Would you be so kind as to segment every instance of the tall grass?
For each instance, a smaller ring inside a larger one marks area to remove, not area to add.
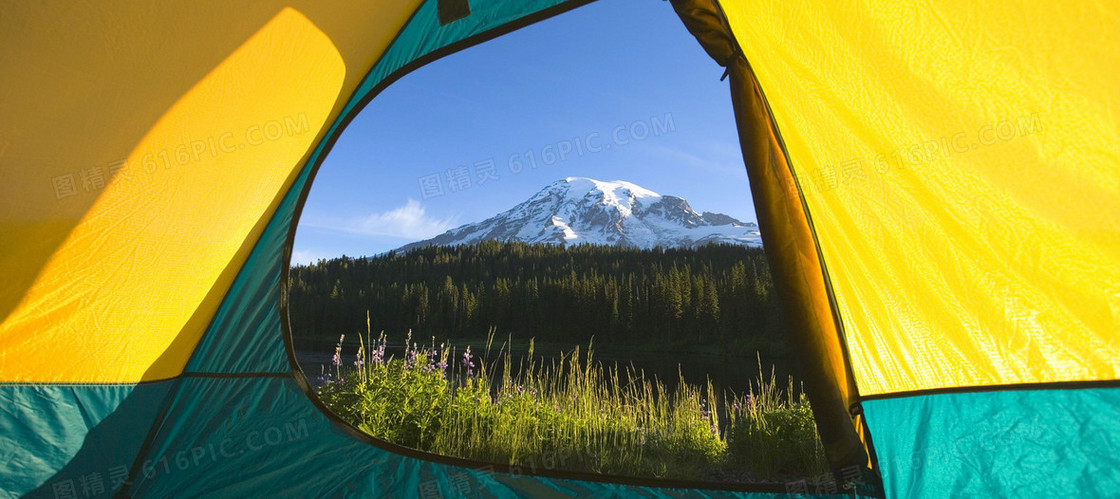
[[[796,391],[791,376],[784,392],[779,389],[772,369],[769,379],[764,378],[759,360],[759,376],[744,395],[730,394],[727,401],[732,423],[726,435],[728,449],[726,466],[740,466],[750,470],[754,475],[765,478],[784,476],[818,476],[828,472],[827,460],[817,431],[810,404],[803,392]]]
[[[373,339],[364,337],[354,366],[341,366],[341,338],[331,373],[323,374],[319,395],[335,412],[374,437],[434,453],[510,465],[623,475],[691,479],[765,480],[818,474],[827,468],[807,400],[794,396],[792,378],[785,392],[778,389],[772,372],[769,381],[761,377],[741,395],[731,392],[717,394],[710,381],[702,386],[690,384],[681,377],[673,388],[631,366],[606,366],[595,360],[591,343],[584,352],[578,347],[548,362],[538,361],[531,341],[527,355],[516,365],[505,343],[498,350],[495,373],[483,359],[489,359],[492,336],[482,357],[467,349],[460,354],[448,344],[420,346],[408,336],[403,358],[385,358],[386,335]]]

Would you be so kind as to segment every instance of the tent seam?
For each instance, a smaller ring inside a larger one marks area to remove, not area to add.
[[[862,400],[867,401],[948,394],[969,393],[979,393],[1007,391],[1056,390],[1073,390],[1107,388],[1120,388],[1120,378],[1111,380],[1093,380],[1061,381],[989,385],[979,385],[963,387],[946,387],[905,391],[863,396]]]

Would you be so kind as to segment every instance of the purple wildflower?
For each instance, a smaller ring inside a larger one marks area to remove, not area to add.
[[[321,368],[321,373],[317,380],[318,385],[320,386],[331,385],[332,381],[330,372],[326,371],[324,366],[320,366]]]
[[[384,345],[382,344],[372,351],[370,360],[372,364],[379,365],[383,363],[384,351]]]
[[[439,353],[436,349],[432,348],[427,354],[428,364],[423,370],[427,373],[431,373],[436,371],[437,369],[441,368],[441,364],[445,366],[446,363],[440,362],[440,358]]]
[[[363,368],[365,364],[364,348],[360,347],[358,348],[356,361],[354,362],[354,366],[359,369]]]
[[[467,369],[467,377],[473,377],[473,369],[475,366],[471,360],[472,356],[470,352],[470,348],[469,345],[463,355],[462,363]]]
[[[341,356],[342,344],[345,336],[343,333],[340,338],[335,350],[334,356],[332,358],[332,362],[335,367],[335,373],[339,383],[342,383],[343,379],[342,379],[340,370],[341,362]]]
[[[410,370],[414,365],[416,361],[416,352],[411,350],[410,350],[407,357],[405,365],[405,370]]]
[[[345,335],[340,335],[339,341],[336,346],[335,352],[332,361],[333,365],[337,366],[341,366],[341,357],[342,345]]]

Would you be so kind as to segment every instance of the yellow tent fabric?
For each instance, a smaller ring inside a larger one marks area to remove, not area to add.
[[[315,2],[257,2],[231,14],[228,3],[155,4],[139,10],[134,5],[93,2],[33,2],[5,6],[0,45],[4,46],[1,134],[5,180],[0,186],[0,274],[5,275],[0,300],[0,380],[26,382],[129,382],[165,379],[181,372],[195,345],[299,166],[339,112],[366,72],[417,6],[419,1],[368,4],[341,9]]]
[[[1071,6],[1052,4],[829,5],[800,2],[762,5],[720,2],[744,65],[749,60],[784,158],[766,157],[764,140],[744,151],[748,170],[789,170],[792,190],[781,173],[769,176],[771,193],[796,191],[796,195],[770,197],[785,211],[799,205],[808,217],[850,375],[824,352],[801,359],[822,361],[854,381],[855,390],[814,397],[814,412],[821,421],[839,420],[839,408],[817,407],[818,402],[847,402],[888,496],[1101,496],[1120,486],[1114,440],[1120,433],[1120,308],[1117,303],[1120,274],[1120,128],[1117,121],[1120,36],[1111,26],[1120,16],[1120,7],[1102,2]],[[835,465],[852,438],[819,422]],[[809,316],[825,316],[822,305],[803,299],[800,312]]]
[[[724,7],[742,49],[765,89],[814,221],[844,327],[854,373],[862,396],[953,387],[1120,378],[1120,129],[1118,9],[1114,3],[1016,2],[996,5],[967,2],[878,6],[785,2],[756,5],[729,0]]]
[[[326,495],[413,493],[427,484],[448,495],[461,482],[504,498],[533,493],[747,496],[779,494],[781,490],[612,481],[554,471],[528,476],[506,467],[429,455],[375,441],[321,410],[291,358],[283,280],[292,227],[318,164],[349,119],[388,83],[430,60],[582,4],[583,0],[382,1],[351,4],[303,1],[106,3],[80,0],[7,3],[0,10],[0,345],[0,493],[40,495],[71,491],[80,478],[109,476],[109,490],[137,495],[278,494],[314,490]],[[812,400],[834,464],[875,465],[889,495],[1105,495],[1120,488],[1120,355],[1120,30],[1120,3],[906,3],[888,5],[679,0],[677,9],[707,2],[697,35],[720,64],[730,65],[744,153],[765,233],[799,328],[795,335],[817,383]]]
[[[1116,6],[1100,4],[1071,8],[1050,4],[995,6],[948,2],[935,5],[827,5],[802,2],[762,5],[682,0],[674,3],[683,18],[717,18],[690,28],[715,59],[728,68],[745,159],[769,257],[792,320],[806,380],[822,436],[834,465],[861,463],[851,429],[832,425],[851,416],[889,495],[916,496],[947,494],[967,496],[1099,494],[1120,484],[1112,437],[1119,433],[1120,314],[1115,304],[1120,265],[1119,127],[1116,118],[1120,38],[1107,21],[1120,17]]]

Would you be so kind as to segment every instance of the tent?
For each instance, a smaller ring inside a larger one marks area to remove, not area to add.
[[[547,470],[524,470],[425,454],[370,439],[324,411],[294,362],[286,316],[285,282],[294,226],[316,170],[346,124],[369,100],[402,75],[437,58],[587,3],[582,0],[407,0],[342,3],[299,1],[201,2],[7,2],[0,9],[0,389],[0,491],[6,496],[86,497],[123,496],[644,496],[743,497],[812,493],[794,488],[640,480]],[[836,470],[875,470],[885,496],[1109,496],[1120,490],[1120,96],[1120,8],[1116,3],[976,2],[822,3],[679,0],[672,4],[709,54],[727,70],[752,193],[777,284],[795,323],[796,339],[822,439]]]

